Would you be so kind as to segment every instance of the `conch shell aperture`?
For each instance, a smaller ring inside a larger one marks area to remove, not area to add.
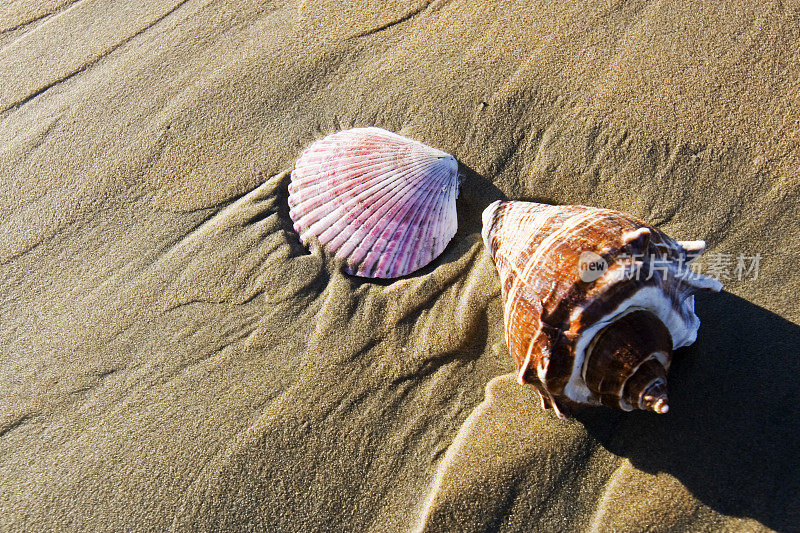
[[[694,311],[694,293],[700,290],[721,291],[720,281],[691,271],[689,264],[706,249],[703,241],[676,241],[640,220],[617,211],[581,206],[557,206],[521,201],[494,202],[483,212],[483,239],[496,264],[501,280],[507,344],[519,370],[518,381],[533,386],[540,396],[544,407],[553,407],[559,417],[566,418],[574,404],[604,405],[625,410],[642,409],[664,414],[669,409],[666,378],[674,349],[694,343],[700,322]]]

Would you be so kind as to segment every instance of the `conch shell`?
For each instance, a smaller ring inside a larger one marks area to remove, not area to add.
[[[494,202],[483,212],[483,239],[494,260],[501,279],[507,344],[519,370],[519,383],[532,385],[541,397],[544,408],[553,407],[560,419],[569,415],[574,404],[604,405],[624,410],[641,409],[664,413],[669,410],[666,378],[674,349],[694,343],[700,322],[694,311],[694,293],[700,290],[721,291],[722,285],[718,280],[692,271],[688,265],[706,249],[703,241],[676,241],[641,220],[617,211],[581,206],[556,206],[520,201]]]

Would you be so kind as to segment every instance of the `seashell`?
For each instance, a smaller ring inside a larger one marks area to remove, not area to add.
[[[625,410],[641,409],[664,413],[669,410],[666,382],[673,349],[694,343],[700,322],[694,311],[694,293],[700,290],[721,291],[722,285],[718,280],[691,271],[687,266],[706,249],[704,241],[676,241],[641,220],[617,211],[581,206],[554,206],[520,201],[494,202],[483,212],[483,239],[496,264],[502,284],[506,342],[519,370],[518,381],[532,386],[540,395],[544,407],[553,407],[560,418],[565,418],[575,404],[604,405]]]
[[[455,203],[458,192],[458,162],[453,156],[419,142],[376,127],[368,127],[340,131],[315,142],[303,152],[292,171],[289,192],[290,216],[302,242],[306,245],[315,237],[330,253],[345,261],[347,273],[365,277],[388,278],[403,276],[427,265],[441,253],[456,232],[457,220]]]

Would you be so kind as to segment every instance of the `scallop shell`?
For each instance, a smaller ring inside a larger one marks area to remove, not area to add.
[[[347,273],[371,278],[391,278],[405,275],[425,266],[440,254],[456,232],[457,220],[455,203],[458,192],[458,163],[453,156],[419,142],[376,127],[368,127],[340,131],[315,142],[306,149],[296,163],[289,188],[290,216],[302,242],[307,245],[315,237],[327,250],[346,262]]]
[[[483,213],[483,239],[496,264],[502,284],[506,341],[519,370],[519,383],[532,385],[542,398],[543,407],[552,407],[563,419],[575,404],[605,405],[625,410],[642,409],[663,413],[669,410],[666,379],[674,349],[694,343],[700,322],[694,311],[694,293],[700,290],[720,291],[723,285],[717,280],[694,272],[687,266],[706,249],[703,241],[676,241],[641,220],[617,211],[581,206],[556,206],[518,201],[492,203]]]

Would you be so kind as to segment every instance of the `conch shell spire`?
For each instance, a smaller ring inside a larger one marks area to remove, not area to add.
[[[663,381],[658,381],[646,390],[643,396],[640,404],[642,409],[652,410],[657,413],[662,414],[667,413],[669,409],[667,394],[666,385]]]

